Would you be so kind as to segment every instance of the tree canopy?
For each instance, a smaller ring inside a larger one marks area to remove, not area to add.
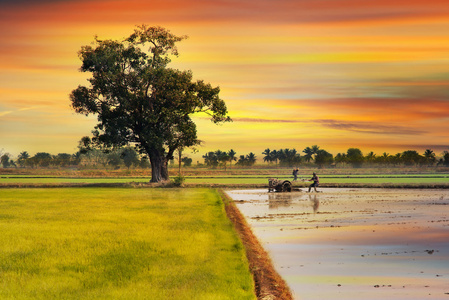
[[[133,145],[150,158],[152,169],[152,183],[168,179],[168,160],[172,159],[174,151],[180,148],[190,147],[198,144],[196,125],[191,119],[191,115],[200,112],[208,114],[214,123],[230,121],[225,103],[219,96],[220,89],[200,80],[194,81],[192,71],[182,71],[168,67],[172,56],[178,56],[176,44],[187,36],[176,36],[164,28],[141,25],[128,37],[121,41],[95,39],[95,45],[82,46],[79,56],[82,62],[81,72],[91,72],[92,76],[89,80],[89,86],[78,86],[70,95],[73,109],[78,113],[87,115],[92,114],[97,115],[98,123],[95,127],[93,141],[107,147]]]

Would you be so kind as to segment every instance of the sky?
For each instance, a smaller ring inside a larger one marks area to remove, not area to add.
[[[132,33],[137,25],[162,26],[177,35],[189,35],[188,39],[178,43],[179,57],[173,59],[171,67],[192,71],[195,79],[201,79],[221,88],[220,96],[226,103],[233,122],[218,126],[200,116],[193,116],[198,128],[198,138],[204,142],[197,155],[202,155],[209,151],[235,149],[237,156],[253,152],[261,159],[264,149],[294,148],[299,152],[309,146],[316,145],[335,155],[353,146],[367,152],[395,154],[407,150],[425,151],[430,148],[438,155],[449,148],[449,2],[445,0],[233,0],[150,0],[119,0],[113,1],[91,0],[0,0],[0,150],[16,156],[21,152],[75,153],[81,137],[89,135],[96,123],[96,118],[76,114],[70,107],[69,93],[79,85],[86,85],[89,74],[78,72],[81,64],[77,54],[83,45],[91,45],[96,35],[101,39],[123,39]]]

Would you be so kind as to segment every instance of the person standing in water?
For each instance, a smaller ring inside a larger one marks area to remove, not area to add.
[[[309,191],[310,193],[312,186],[314,189],[316,193],[317,191],[316,187],[319,185],[319,179],[315,172],[313,172],[313,174],[312,178],[307,181],[313,181],[313,182],[309,187],[308,193]]]

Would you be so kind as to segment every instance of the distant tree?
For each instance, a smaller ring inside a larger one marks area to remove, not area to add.
[[[371,164],[373,164],[376,160],[376,154],[372,151],[370,152],[366,155],[364,159],[365,159],[365,161]]]
[[[227,153],[225,151],[217,150],[215,152],[215,156],[218,161],[218,164],[224,167],[225,171],[227,167],[227,162],[229,161],[229,157]]]
[[[390,157],[389,162],[392,164],[396,165],[400,165],[402,162],[403,164],[402,155],[401,153],[396,153],[398,154],[392,155]]]
[[[314,145],[310,147],[306,147],[303,151],[305,153],[304,158],[304,159],[306,162],[310,162],[314,157],[314,156],[318,151],[320,146]]]
[[[250,152],[247,156],[248,165],[251,166],[255,164],[257,159],[256,155],[252,152]]]
[[[273,160],[271,152],[272,151],[268,148],[266,149],[261,153],[264,155],[263,160],[265,162],[271,163]]]
[[[48,167],[51,163],[53,158],[51,154],[44,152],[37,152],[32,158],[34,162],[35,165],[42,167]]]
[[[357,148],[349,148],[347,151],[346,156],[348,163],[349,163],[355,168],[359,168],[362,166],[364,159],[363,154],[361,150]]]
[[[218,166],[219,162],[217,157],[215,153],[211,151],[202,156],[204,160],[204,162],[206,166],[215,168]]]
[[[380,156],[378,156],[376,160],[377,160],[378,163],[384,164],[388,164],[392,162],[393,158],[392,156],[385,152]]]
[[[347,158],[346,153],[338,153],[335,157],[334,161],[336,162],[334,163],[345,163],[347,162]]]
[[[10,158],[9,154],[5,153],[7,154],[3,154],[0,158],[1,163],[3,168],[8,168],[11,164]]]
[[[107,165],[109,165],[113,167],[115,169],[119,169],[122,161],[121,154],[122,153],[120,149],[116,149],[107,153],[105,153],[107,162]]]
[[[426,149],[423,155],[427,164],[430,165],[434,165],[436,161],[436,156],[433,150],[429,149]]]
[[[319,168],[321,168],[324,166],[329,165],[333,163],[333,155],[330,153],[322,149],[319,149],[316,153],[315,160],[315,164],[318,165]]]
[[[64,167],[68,166],[72,164],[72,155],[67,153],[60,153],[54,157],[53,160],[54,165]]]
[[[192,158],[187,157],[183,157],[182,160],[182,161],[184,165],[184,167],[189,167],[191,166],[193,161]]]
[[[240,155],[238,160],[236,164],[242,166],[253,166],[257,160],[257,159],[256,155],[252,152],[250,152],[250,153],[245,156],[246,155]]]
[[[417,151],[413,150],[407,150],[402,153],[400,158],[401,158],[402,163],[407,166],[411,166],[416,164],[420,164],[424,159]]]
[[[247,157],[246,159],[245,155],[240,155],[238,160],[236,164],[242,166],[248,165],[247,164]]]
[[[94,167],[103,166],[103,167],[107,166],[107,165],[109,161],[108,154],[101,150],[94,148],[85,153],[86,154],[81,154],[80,159],[82,165],[90,166]]]
[[[274,161],[276,165],[277,166],[280,155],[280,153],[276,150],[272,150],[270,153],[270,161],[272,162]]]
[[[130,36],[121,41],[96,39],[93,45],[83,46],[78,54],[82,62],[81,71],[91,73],[90,86],[80,86],[71,92],[70,97],[73,109],[78,113],[97,116],[98,123],[95,127],[93,141],[108,148],[135,145],[148,156],[151,162],[152,176],[151,182],[158,182],[169,179],[168,162],[174,158],[174,152],[181,147],[185,148],[198,144],[196,125],[191,118],[191,114],[202,113],[209,115],[214,123],[230,121],[225,103],[219,96],[220,89],[200,80],[194,82],[192,71],[182,71],[168,67],[172,56],[178,56],[176,44],[187,37],[173,35],[166,28],[141,25]]]
[[[139,156],[135,149],[134,149],[131,147],[124,147],[121,152],[120,157],[123,161],[125,165],[128,169],[133,165],[137,166],[139,163]]]
[[[228,151],[227,154],[229,158],[230,166],[231,169],[232,167],[232,163],[233,161],[237,161],[236,155],[237,153],[232,149]]]
[[[443,160],[443,162],[442,162],[444,166],[449,167],[449,153],[448,151],[444,151]]]
[[[281,149],[278,151],[279,155],[279,159],[280,163],[281,164],[285,166],[293,166],[294,164],[298,164],[300,161],[300,156],[294,148],[292,149],[287,148],[285,149]]]
[[[30,157],[30,156],[27,151],[24,151],[20,153],[18,157],[17,161],[20,167],[22,167],[26,166],[27,161]]]

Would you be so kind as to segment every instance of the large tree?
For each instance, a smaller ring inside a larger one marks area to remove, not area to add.
[[[109,147],[128,145],[135,145],[143,153],[147,154],[150,160],[152,169],[152,183],[168,179],[168,161],[173,158],[174,151],[180,148],[190,147],[198,144],[196,125],[191,118],[192,114],[203,112],[209,115],[214,123],[230,121],[224,101],[219,98],[220,89],[202,81],[193,81],[191,71],[182,71],[168,67],[171,55],[178,56],[176,43],[187,37],[177,36],[160,27],[148,27],[142,24],[129,37],[120,41],[95,39],[94,46],[83,46],[78,55],[82,61],[81,71],[92,73],[88,86],[80,86],[71,93],[70,97],[75,111],[86,115],[93,114],[97,115],[98,123],[95,128],[93,142]]]

